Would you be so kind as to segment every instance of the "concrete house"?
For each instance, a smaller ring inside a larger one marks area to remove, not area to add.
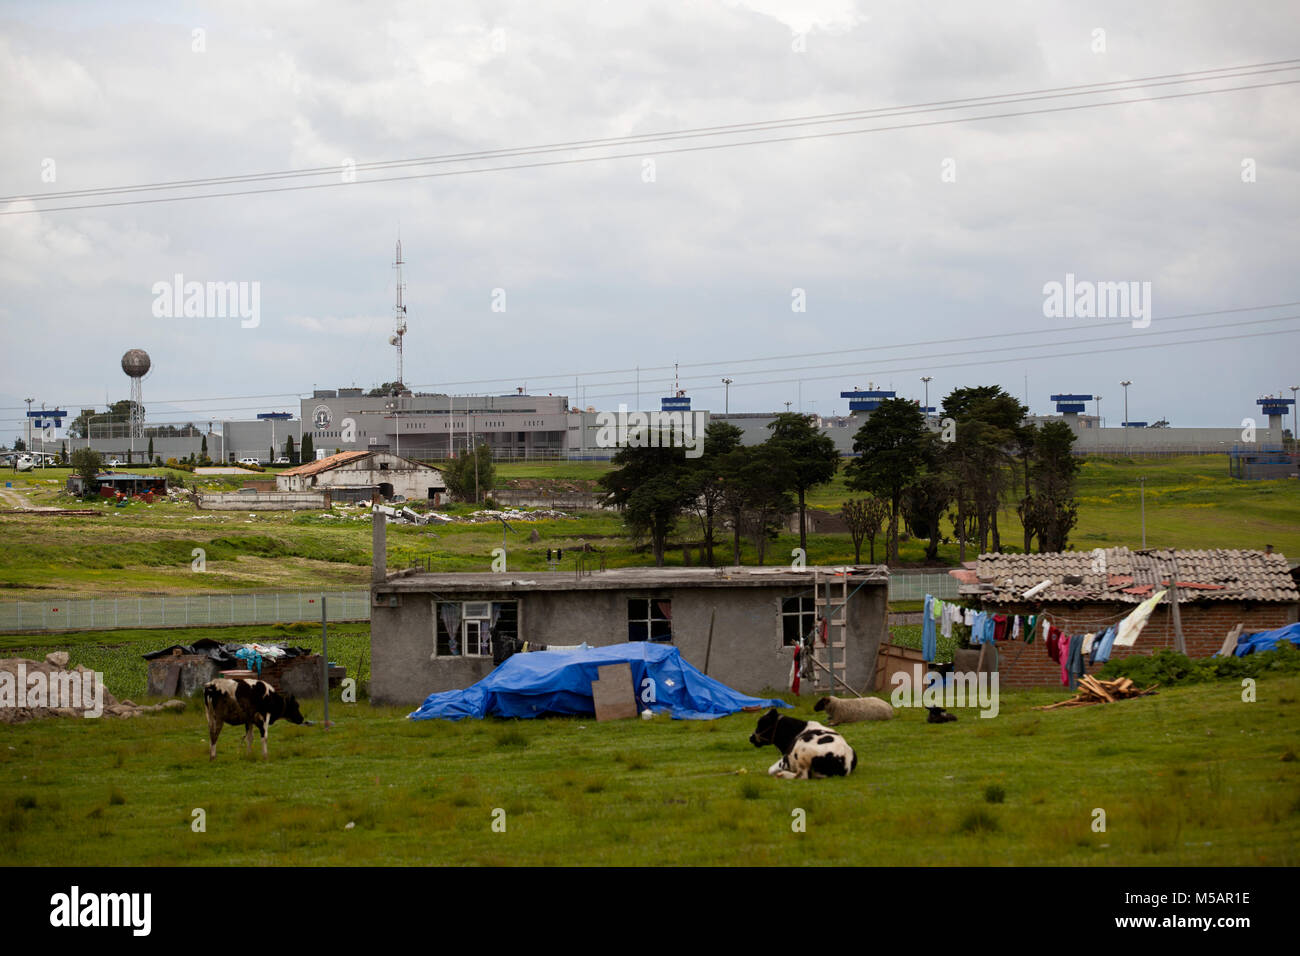
[[[385,522],[376,522],[371,597],[371,700],[380,704],[418,705],[430,693],[467,687],[493,671],[495,642],[509,640],[532,645],[606,645],[634,640],[671,642],[693,666],[743,693],[758,694],[766,688],[788,689],[794,647],[832,607],[827,643],[814,655],[850,686],[864,692],[871,687],[878,646],[887,639],[888,573],[884,567],[818,568],[629,568],[579,574],[574,571],[498,573],[385,572]],[[832,683],[824,670],[815,667],[816,677],[803,679],[802,692],[827,692]]]
[[[399,494],[410,500],[424,500],[439,505],[447,489],[442,473],[430,466],[386,452],[374,451],[349,451],[330,456],[282,471],[276,477],[276,489],[281,492],[296,492],[328,490],[342,492],[352,489],[366,497],[375,489],[387,499]]]
[[[1207,657],[1220,650],[1229,631],[1240,623],[1244,633],[1272,630],[1298,621],[1300,594],[1283,554],[1254,550],[1131,550],[1119,547],[1095,551],[1039,554],[983,554],[967,568],[948,572],[960,581],[960,603],[999,614],[1047,614],[1054,624],[1069,634],[1097,632],[1127,615],[1142,601],[1177,581],[1179,622],[1189,657]],[[1042,641],[1031,644],[1011,641],[999,644],[999,681],[1003,687],[1060,686],[1060,664],[1050,658]],[[1156,607],[1133,648],[1114,647],[1112,659],[1175,647],[1175,626],[1169,594]],[[1046,580],[1049,584],[1026,599],[1023,595]]]

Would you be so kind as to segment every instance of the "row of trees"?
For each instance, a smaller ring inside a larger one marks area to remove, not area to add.
[[[759,565],[764,563],[768,543],[775,538],[791,513],[800,512],[800,546],[806,548],[806,498],[809,490],[834,478],[840,461],[833,441],[815,428],[808,417],[786,413],[768,425],[772,435],[759,445],[741,445],[742,429],[719,421],[707,426],[700,457],[686,458],[681,448],[672,448],[669,433],[643,435],[640,447],[624,447],[612,459],[616,468],[599,479],[609,502],[622,508],[625,523],[636,537],[649,541],[657,566],[662,566],[667,543],[681,517],[691,516],[698,524],[703,538],[703,560],[712,566],[718,532],[725,523],[731,527],[734,561],[740,564],[744,539],[752,542]]]
[[[1003,549],[997,514],[1012,502],[1023,525],[1022,550],[1063,551],[1078,517],[1074,491],[1079,464],[1072,452],[1075,434],[1063,421],[1040,426],[1024,422],[1027,407],[996,385],[955,389],[944,400],[941,411],[943,426],[937,434],[929,428],[918,405],[901,399],[883,401],[855,436],[854,449],[859,455],[845,467],[848,488],[869,492],[888,504],[887,558],[897,562],[900,520],[915,537],[927,540],[926,559],[936,559],[944,517],[955,530],[960,560],[966,560],[968,543],[982,553]]]
[[[933,431],[917,403],[901,399],[883,401],[854,436],[855,457],[844,468],[846,488],[867,495],[847,501],[842,510],[860,562],[862,543],[867,540],[874,564],[876,537],[884,530],[886,561],[898,562],[901,528],[926,542],[926,559],[937,560],[944,520],[955,530],[960,560],[966,560],[968,544],[979,553],[1002,550],[998,513],[1013,504],[1023,524],[1022,550],[1063,551],[1078,517],[1074,491],[1079,464],[1072,452],[1074,433],[1063,421],[1040,426],[1025,423],[1026,407],[996,385],[956,389],[943,400],[940,432]],[[770,423],[770,437],[759,445],[741,445],[741,429],[718,421],[707,426],[701,457],[691,459],[670,445],[668,434],[643,436],[639,447],[624,447],[613,458],[614,469],[599,480],[609,502],[620,507],[630,532],[651,545],[656,565],[662,565],[668,541],[682,516],[691,516],[700,524],[705,562],[713,564],[717,530],[724,524],[731,528],[734,563],[741,563],[742,540],[751,541],[761,566],[768,546],[791,514],[799,512],[800,548],[807,549],[806,499],[809,491],[834,479],[841,462],[833,441],[814,426],[811,417],[788,413]]]

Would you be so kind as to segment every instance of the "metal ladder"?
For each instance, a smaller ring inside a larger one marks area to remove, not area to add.
[[[814,569],[814,595],[818,621],[818,632],[814,644],[814,667],[813,686],[816,691],[834,694],[837,689],[846,687],[847,628],[847,610],[849,595],[849,568],[841,568],[824,578],[820,569]],[[840,587],[839,604],[834,603],[832,592],[835,577],[839,578]],[[827,644],[821,644],[820,620],[827,621]]]

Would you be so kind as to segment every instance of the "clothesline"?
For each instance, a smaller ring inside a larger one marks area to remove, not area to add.
[[[1043,645],[1049,657],[1061,665],[1061,682],[1072,689],[1089,664],[1103,663],[1109,660],[1113,646],[1132,646],[1158,603],[1162,600],[1166,592],[1161,590],[1124,613],[1095,622],[1107,626],[1103,629],[1095,627],[1094,623],[1073,622],[1073,628],[1094,628],[1068,634],[1054,623],[1054,617],[1041,609],[1034,614],[1005,615],[969,608],[925,594],[922,615],[922,656],[924,661],[933,662],[937,649],[936,622],[941,622],[940,628],[945,637],[952,638],[952,624],[970,626],[969,644],[986,644],[1021,640],[1023,622],[1023,646],[1032,644],[1040,630],[1044,631]]]

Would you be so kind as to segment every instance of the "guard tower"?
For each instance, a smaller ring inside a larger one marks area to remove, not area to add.
[[[1056,403],[1056,411],[1061,413],[1066,423],[1074,429],[1078,429],[1078,415],[1085,411],[1085,403],[1093,399],[1092,394],[1055,394],[1050,396],[1050,400]]]
[[[869,383],[868,390],[855,389],[841,392],[840,397],[849,399],[849,410],[851,415],[858,412],[870,413],[876,411],[883,401],[896,398],[896,391],[877,390],[873,384]]]

